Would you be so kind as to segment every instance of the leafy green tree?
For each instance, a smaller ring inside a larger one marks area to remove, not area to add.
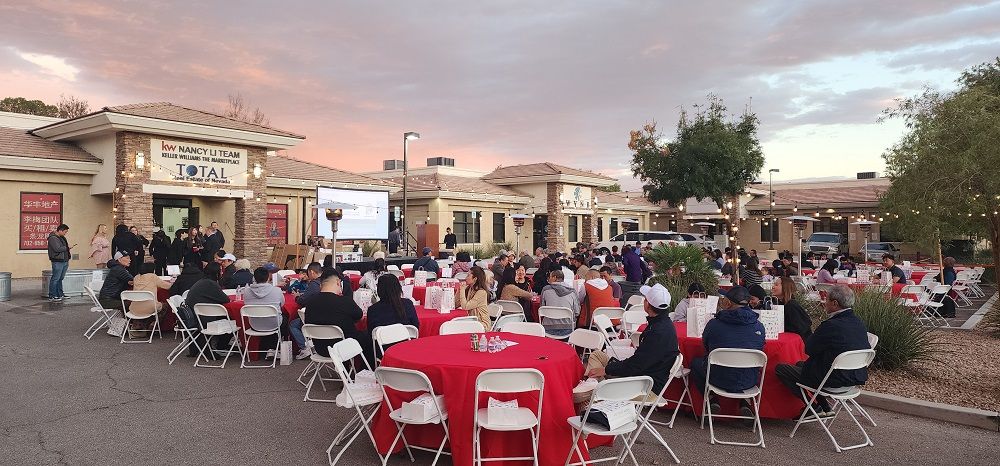
[[[598,191],[607,192],[622,192],[622,188],[620,184],[616,182],[609,186],[605,187],[598,187],[597,189]]]
[[[0,111],[34,115],[51,117],[55,117],[59,116],[59,110],[56,106],[46,104],[39,100],[28,100],[22,97],[6,97],[0,101]]]
[[[710,94],[707,106],[695,106],[694,116],[682,111],[678,122],[676,135],[673,141],[665,143],[654,122],[644,125],[642,129],[631,131],[628,147],[632,152],[632,172],[644,182],[643,189],[650,202],[666,201],[670,206],[677,206],[692,196],[700,201],[710,197],[719,207],[743,193],[749,184],[757,178],[765,162],[757,136],[758,118],[748,110],[736,117],[730,116],[722,100]]]
[[[983,235],[990,241],[994,267],[1000,266],[1000,145],[1000,57],[995,61],[975,66],[965,71],[958,80],[959,88],[947,94],[927,89],[919,96],[899,101],[897,107],[886,110],[884,118],[902,118],[908,130],[901,140],[883,154],[887,174],[893,183],[883,196],[882,205],[887,214],[886,223],[918,243],[936,247],[939,241],[967,235]]]

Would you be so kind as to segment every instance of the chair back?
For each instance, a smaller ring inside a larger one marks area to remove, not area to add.
[[[402,324],[396,324],[377,327],[373,330],[372,335],[373,341],[375,345],[375,354],[377,358],[380,354],[384,354],[384,347],[393,344],[411,339],[409,330]]]
[[[384,387],[403,392],[433,392],[433,387],[426,375],[419,371],[408,369],[388,367],[380,367],[375,370],[376,380]]]
[[[631,308],[631,306],[641,306],[644,304],[645,300],[644,296],[640,295],[641,294],[637,294],[629,297],[627,301],[627,307]]]
[[[306,307],[300,307],[297,311],[298,318],[304,323],[306,310]]]
[[[398,269],[390,269],[389,268],[388,273],[393,275],[397,277],[398,278],[402,278],[405,276],[404,273],[397,268]],[[394,267],[396,266],[391,266]]]
[[[477,333],[485,333],[485,328],[482,323],[478,321],[451,320],[442,324],[439,331],[440,335],[466,334]]]
[[[184,331],[198,331],[198,327],[188,328],[180,313],[180,308],[184,301],[182,297],[178,295],[168,297],[167,303],[176,319],[175,327]]]
[[[504,313],[524,313],[524,310],[520,303],[516,301],[506,300],[499,300],[495,302],[502,307]]]
[[[503,312],[503,308],[499,303],[494,302],[487,305],[487,312],[491,319],[496,319],[500,317]]]
[[[623,315],[622,322],[623,329],[629,334],[637,331],[639,327],[647,322],[647,315],[645,311],[641,310],[627,310]]]
[[[539,337],[545,337],[545,329],[541,324],[533,322],[508,322],[500,327],[500,331],[516,334]]]
[[[869,344],[871,349],[875,349],[877,345],[879,340],[878,336],[868,331],[867,335]]]
[[[607,379],[599,383],[594,390],[592,397],[592,402],[604,400],[615,401],[629,401],[640,397],[645,398],[651,390],[654,382],[650,376],[636,376],[634,377],[628,377],[611,379]]]
[[[311,340],[315,339],[322,340],[343,340],[345,337],[344,333],[341,328],[335,325],[304,324],[302,327],[302,331],[303,337],[307,340]]]
[[[767,361],[767,355],[761,351],[757,350],[737,348],[718,348],[709,353],[708,361],[709,365],[713,365],[736,368],[761,368],[766,367]]]
[[[352,275],[361,276],[362,274],[360,271],[356,270],[344,270],[343,273],[343,275],[347,276],[348,275]]]
[[[840,354],[836,357],[831,365],[831,370],[854,370],[868,367],[875,358],[876,352],[872,349],[863,349],[844,352]]]
[[[348,338],[337,342],[333,345],[328,347],[329,354],[334,363],[338,375],[345,384],[354,381],[345,365],[346,362],[351,361],[358,356],[362,354],[363,351],[358,341],[352,338]],[[350,396],[350,390],[346,390]]]
[[[950,292],[952,286],[948,285],[935,285],[931,291],[931,294],[936,295],[944,295]]]
[[[281,312],[276,306],[270,305],[244,305],[240,310],[241,317],[246,321],[253,330],[264,332],[276,331],[280,328],[281,322]],[[272,326],[262,326],[253,324],[262,324],[261,320],[254,321],[255,318],[270,318],[275,319]]]
[[[555,319],[570,319],[575,321],[573,310],[565,307],[551,306],[541,306],[538,311],[540,321],[542,318]]]
[[[228,311],[223,305],[211,303],[200,303],[194,305],[193,310],[198,317],[224,317],[228,318]]]
[[[410,339],[415,339],[419,337],[419,331],[418,327],[411,325],[404,325],[404,327],[408,332]]]
[[[101,305],[94,290],[89,286],[84,286],[86,294],[89,296],[95,306],[103,309],[103,305]]]
[[[476,392],[503,393],[521,393],[531,391],[542,391],[544,386],[544,377],[542,373],[536,369],[522,368],[516,369],[492,369],[481,372],[477,378],[476,383]]]
[[[389,264],[391,265],[387,265],[387,270],[391,272],[398,271],[400,271],[400,267],[394,264]]]
[[[601,314],[595,314],[593,320],[593,326],[606,335],[611,336],[617,337],[617,333],[614,328],[613,324],[611,320],[607,315]]]
[[[286,270],[280,270],[275,273],[279,280],[284,280],[287,276],[296,274],[294,270],[290,270],[284,269]]]
[[[460,281],[464,281],[468,278],[468,273],[466,272],[458,272],[460,273],[455,273],[453,278]]]
[[[128,309],[131,313],[153,316],[156,312],[155,307],[156,297],[153,292],[141,290],[126,290],[121,292],[121,300],[124,309]],[[138,303],[150,303],[145,306],[132,306]],[[126,300],[130,302],[129,306],[125,307]]]
[[[223,293],[227,295],[228,296],[236,296],[237,294],[237,289],[223,289]]]
[[[605,336],[600,332],[592,330],[580,328],[576,328],[570,333],[568,341],[573,346],[591,351],[595,351],[603,348],[605,341]]]
[[[593,312],[594,316],[603,315],[609,317],[609,319],[622,319],[626,309],[619,307],[598,307]]]
[[[414,264],[403,264],[400,266],[401,270],[405,270],[412,269],[414,268]]]
[[[500,316],[494,323],[493,327],[493,331],[497,331],[503,328],[503,326],[509,323],[516,322],[524,322],[526,319],[523,313],[517,314],[505,314]]]

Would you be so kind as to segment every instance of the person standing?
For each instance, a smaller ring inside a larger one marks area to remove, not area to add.
[[[146,249],[150,244],[149,240],[144,237],[136,226],[131,226],[129,231],[134,237],[133,245],[134,249],[133,259],[130,268],[130,272],[133,276],[141,274],[142,265],[145,261]]]
[[[217,251],[223,250],[225,240],[223,237],[221,232],[217,230],[217,223],[213,222],[207,229],[204,243],[205,247],[201,252],[203,261],[208,262],[212,261],[214,256]]]
[[[388,249],[390,254],[395,254],[398,252],[401,242],[401,235],[400,228],[396,227],[389,233],[388,240]]]
[[[91,247],[90,258],[97,268],[103,268],[107,266],[107,262],[111,259],[111,243],[107,236],[107,226],[104,224],[99,224],[91,240]]]
[[[180,229],[175,232],[175,237],[170,247],[170,250],[168,256],[168,265],[180,265],[184,259],[186,247],[185,245],[187,237],[187,231],[183,229]]]
[[[65,224],[60,224],[55,231],[49,234],[47,244],[48,254],[51,264],[51,275],[49,284],[48,299],[51,301],[61,301],[65,299],[62,283],[68,269],[68,263],[70,259],[70,250],[77,245],[69,246],[65,236],[70,228]]]
[[[218,243],[219,249],[224,249],[226,244],[226,240],[217,222],[213,221],[210,225],[214,233],[213,236],[217,236],[215,240]]]
[[[445,249],[450,252],[454,250],[457,246],[457,236],[452,232],[451,228],[446,228],[446,234],[444,238]]]
[[[171,252],[171,247],[170,240],[162,229],[157,229],[153,236],[150,246],[150,253],[154,259],[154,273],[159,276],[163,276],[167,275],[166,268],[169,256]]]

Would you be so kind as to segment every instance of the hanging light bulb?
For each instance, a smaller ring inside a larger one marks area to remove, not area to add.
[[[798,210],[797,206],[796,204],[793,208],[793,212],[797,212]]]

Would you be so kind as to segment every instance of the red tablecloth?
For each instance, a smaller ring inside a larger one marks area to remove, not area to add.
[[[244,306],[244,301],[240,300],[235,296],[230,296],[230,302],[224,304],[230,319],[235,321],[240,328],[240,340],[241,344],[245,341],[243,333],[244,324],[239,310]],[[285,293],[285,302],[282,306],[282,311],[287,317],[289,323],[298,318],[298,312],[299,307],[295,300],[294,294],[289,293]],[[248,346],[249,351],[256,351],[260,342],[260,338],[252,338]],[[251,353],[251,360],[255,360],[259,358],[259,353]]]
[[[811,276],[815,274],[817,270],[813,269],[802,269],[801,272],[802,275]]]
[[[466,311],[459,309],[454,310],[446,314],[442,314],[435,310],[427,310],[421,305],[415,305],[418,319],[420,323],[419,328],[418,336],[421,337],[435,336],[439,335],[439,331],[442,324],[458,317],[469,316]],[[367,317],[363,317],[356,325],[357,330],[367,330]]]
[[[348,276],[351,283],[352,289],[356,291],[360,288],[360,282],[362,277],[363,276],[359,275],[350,274]]]
[[[413,271],[412,266],[411,268],[401,269],[402,272],[405,278],[409,278],[413,277]]]
[[[426,296],[426,286],[414,286],[412,296],[415,300],[422,304],[423,304]]]
[[[763,391],[760,408],[760,417],[776,419],[792,419],[799,415],[804,405],[797,393],[793,394],[780,382],[775,374],[775,367],[781,363],[793,364],[806,359],[803,341],[799,335],[792,333],[780,333],[778,340],[767,340],[763,350],[769,359],[765,370]],[[701,338],[690,338],[686,336],[686,323],[676,321],[675,325],[680,350],[684,357],[684,367],[690,367],[690,363],[694,358],[706,356],[704,345]],[[696,412],[700,415],[703,401],[702,393],[698,392],[692,380],[690,388]],[[738,401],[722,399],[721,404],[724,414],[738,414]],[[668,391],[670,399],[677,399],[682,391],[680,383],[674,381]]]
[[[539,441],[539,464],[550,465],[563,463],[570,450],[572,435],[566,419],[575,415],[571,390],[580,380],[584,370],[580,360],[572,347],[552,339],[502,333],[502,338],[520,343],[497,354],[471,352],[468,335],[452,335],[423,338],[397,344],[390,348],[382,361],[383,366],[418,370],[427,375],[437,394],[443,395],[448,417],[452,462],[456,465],[471,465],[475,383],[476,378],[483,370],[498,368],[534,368],[542,373],[545,381],[543,408]],[[483,430],[481,437],[484,456],[531,456],[530,436],[527,431],[500,433]],[[380,451],[387,451],[397,431],[384,404],[373,422],[373,431]],[[407,427],[405,433],[410,444],[436,448],[444,435],[439,425]],[[530,394],[516,395],[491,394],[498,400],[517,399],[520,406],[535,408],[538,398]],[[488,396],[480,398],[480,406],[486,407]],[[416,394],[408,395],[392,401],[412,399]],[[500,462],[492,464],[520,464],[524,462]]]

